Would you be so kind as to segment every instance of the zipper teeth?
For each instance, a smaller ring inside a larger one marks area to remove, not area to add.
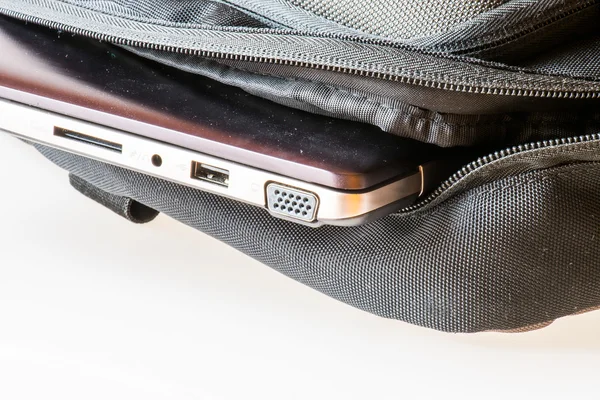
[[[144,48],[149,48],[155,50],[212,58],[251,62],[277,64],[339,72],[427,87],[431,88],[479,94],[578,99],[591,99],[600,98],[600,92],[565,92],[538,90],[504,89],[476,87],[472,86],[451,84],[429,81],[418,78],[401,77],[386,73],[365,71],[356,69],[323,65],[315,63],[254,56],[240,55],[218,52],[188,49],[180,47],[160,45],[139,41],[134,41],[70,26],[8,10],[2,8],[2,12],[8,16],[61,31],[67,31],[75,34],[121,45]],[[541,141],[515,146],[481,157],[465,166],[441,184],[436,190],[423,200],[398,212],[407,213],[426,206],[459,181],[475,170],[505,157],[531,150],[554,146],[581,143],[600,139],[600,133],[582,136]],[[575,13],[596,2],[592,1],[551,19],[544,24],[520,33],[525,34],[557,20],[563,16]],[[509,39],[514,40],[514,36]]]
[[[423,200],[411,206],[400,210],[399,213],[407,213],[423,207],[430,203],[443,193],[469,174],[477,169],[496,161],[502,158],[527,151],[540,149],[548,147],[581,143],[587,142],[595,140],[600,140],[600,134],[590,134],[582,136],[548,140],[540,141],[511,147],[503,150],[497,151],[488,155],[481,157],[465,166],[445,181],[433,192]]]
[[[31,23],[95,39],[120,45],[136,47],[168,52],[218,59],[227,59],[237,61],[274,64],[331,71],[384,80],[424,87],[449,91],[477,94],[560,99],[595,99],[600,98],[600,92],[586,92],[522,89],[514,89],[481,87],[469,85],[438,82],[414,77],[398,76],[390,73],[374,72],[339,66],[325,65],[307,61],[288,60],[269,57],[251,56],[226,53],[215,51],[196,50],[173,46],[160,45],[136,40],[130,40],[107,34],[99,33],[51,21],[4,9],[0,9],[0,11],[8,16]]]

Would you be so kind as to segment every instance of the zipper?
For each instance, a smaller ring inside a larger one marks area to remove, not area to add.
[[[591,134],[589,135],[540,141],[511,147],[490,154],[479,158],[465,166],[445,181],[433,192],[418,203],[402,209],[398,211],[399,214],[411,212],[428,205],[441,195],[468,175],[476,170],[506,157],[518,154],[523,152],[564,145],[578,144],[593,141],[600,140],[600,134]]]
[[[118,45],[143,48],[164,52],[169,52],[196,56],[208,58],[299,67],[330,71],[359,76],[448,91],[476,94],[561,99],[595,99],[600,98],[600,90],[594,91],[572,91],[505,88],[490,87],[467,84],[442,82],[430,79],[408,76],[402,76],[392,73],[367,70],[344,66],[334,66],[320,63],[309,60],[292,60],[279,58],[271,56],[258,56],[235,54],[224,52],[218,50],[212,51],[192,49],[178,46],[164,45],[138,40],[132,40],[104,33],[100,33],[48,20],[3,8],[0,8],[0,13],[30,23]],[[341,34],[310,35],[317,37],[344,40],[365,44],[389,46],[394,44],[390,41],[362,38]],[[463,61],[467,58],[437,51],[424,52],[420,49],[421,54],[435,55],[449,59]],[[289,30],[268,29],[264,31],[275,34],[290,34]],[[482,61],[470,60],[484,65],[491,64]],[[365,65],[369,67],[375,65]]]
[[[444,90],[480,94],[572,99],[600,99],[600,92],[578,92],[543,90],[529,90],[490,88],[457,84],[451,84],[418,78],[403,77],[391,74],[344,67],[338,67],[306,61],[299,61],[257,56],[240,55],[217,51],[196,50],[183,47],[161,45],[137,40],[131,40],[51,21],[6,9],[0,7],[0,13],[34,24],[114,44],[203,57],[208,58],[283,65],[325,70],[367,77]],[[436,190],[414,205],[399,210],[398,214],[412,212],[429,204],[468,175],[476,170],[506,157],[528,151],[537,150],[549,147],[582,143],[600,140],[600,133],[582,136],[540,141],[510,147],[479,158],[463,167],[440,185]],[[341,34],[309,34],[314,37],[348,40],[359,43],[399,47],[399,43],[371,38],[363,38]],[[531,28],[512,35],[501,42],[510,41],[579,11],[598,2],[593,0],[565,12]],[[426,51],[408,46],[402,46],[425,54],[436,55],[455,60],[465,60],[465,57],[456,56],[438,51]],[[261,29],[264,33],[281,34],[302,34],[293,30],[279,29]],[[239,31],[239,28],[217,27],[221,31]],[[485,65],[494,65],[483,61],[479,62]],[[490,47],[498,45],[498,43],[489,43]],[[479,46],[478,50],[485,49]]]

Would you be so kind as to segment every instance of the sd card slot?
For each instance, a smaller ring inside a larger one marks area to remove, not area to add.
[[[111,151],[122,153],[122,146],[121,144],[110,141],[96,137],[78,132],[59,127],[54,127],[54,135],[75,141],[98,147],[104,148]]]

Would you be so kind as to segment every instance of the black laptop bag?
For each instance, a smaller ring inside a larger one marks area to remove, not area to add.
[[[381,316],[449,332],[520,331],[542,326],[561,317],[600,307],[600,1],[589,0],[133,0],[0,0],[0,14],[66,32],[112,43],[144,57],[241,88],[253,94],[298,109],[373,124],[390,133],[446,147],[486,145],[497,150],[464,166],[422,202],[364,226],[311,228],[273,218],[265,210],[124,169],[37,145],[43,156],[71,172],[71,183],[80,191],[135,222],[146,222],[161,212],[225,242],[286,275],[350,305]]]

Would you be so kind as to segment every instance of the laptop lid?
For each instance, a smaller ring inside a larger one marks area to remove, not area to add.
[[[286,107],[251,95],[240,89],[143,59],[113,45],[22,23],[5,17],[0,17],[0,48],[3,52],[0,62],[0,97],[179,146],[311,183],[344,190],[362,190],[412,173],[421,163],[435,158],[437,147],[387,134],[374,126],[322,116]]]

